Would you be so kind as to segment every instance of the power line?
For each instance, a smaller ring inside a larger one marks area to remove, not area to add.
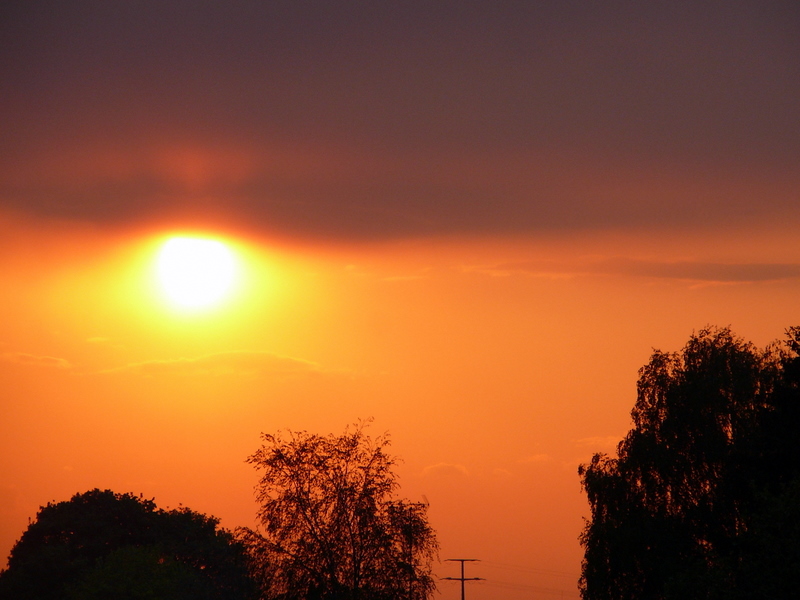
[[[480,559],[458,558],[460,559],[447,559],[444,561],[457,562],[461,563],[461,577],[445,577],[441,579],[460,581],[461,583],[461,600],[465,600],[465,581],[474,581],[483,580],[483,578],[477,577],[471,577],[469,578],[465,577],[465,562],[476,562]]]
[[[485,560],[481,560],[482,564],[491,567],[513,571],[522,572],[540,575],[554,576],[577,579],[577,574],[570,572],[526,566],[504,563]]]
[[[544,594],[551,596],[556,596],[561,599],[565,600],[574,598],[576,599],[580,597],[579,592],[539,586],[526,584],[508,582],[491,579],[487,581],[485,585],[490,588],[503,589],[512,591],[527,592],[535,592],[537,595]]]
[[[552,586],[518,582],[504,581],[502,575],[498,578],[493,576],[485,579],[485,585],[490,588],[510,590],[522,592],[535,593],[537,597],[541,594],[556,596],[564,600],[571,598],[579,598],[579,593],[576,589],[568,590],[563,589],[560,585]],[[575,575],[567,572],[491,561],[482,560],[482,565],[490,569],[496,569],[531,576],[540,577],[575,578]],[[458,580],[458,578],[447,578]]]

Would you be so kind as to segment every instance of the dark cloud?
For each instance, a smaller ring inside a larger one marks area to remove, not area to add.
[[[800,8],[794,2],[671,3],[503,2],[194,2],[175,0],[114,3],[80,0],[71,3],[9,2],[0,10],[0,76],[4,90],[0,104],[0,205],[41,215],[114,223],[140,219],[229,219],[280,234],[362,238],[468,232],[502,233],[556,228],[649,227],[659,224],[713,224],[759,217],[798,220],[796,163],[800,157]],[[161,159],[173,151],[201,157],[194,175]]]

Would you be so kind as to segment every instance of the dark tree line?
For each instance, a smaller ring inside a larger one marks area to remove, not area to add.
[[[393,468],[397,460],[388,453],[388,437],[369,438],[362,423],[338,436],[321,436],[302,432],[263,436],[265,444],[248,460],[263,472],[257,489],[261,530],[239,529],[235,534],[218,527],[218,520],[185,508],[167,511],[159,509],[151,499],[96,489],[43,507],[12,550],[7,569],[0,572],[0,600],[286,600],[427,600],[435,589],[430,566],[438,548],[433,530],[427,522],[426,507],[395,498],[398,484]]]
[[[636,403],[632,412],[633,428],[619,445],[616,458],[598,453],[579,470],[592,512],[581,538],[585,550],[581,584],[585,600],[796,598],[797,576],[800,571],[800,456],[800,327],[789,328],[785,341],[761,350],[733,335],[729,329],[707,329],[692,337],[680,353],[655,352],[649,363],[640,370]]]
[[[7,600],[192,600],[254,599],[257,591],[248,573],[248,559],[244,545],[236,541],[231,533],[219,528],[217,519],[184,508],[167,511],[158,509],[152,501],[137,496],[96,489],[76,496],[69,500],[44,506],[11,551],[7,569],[0,574],[0,598]]]

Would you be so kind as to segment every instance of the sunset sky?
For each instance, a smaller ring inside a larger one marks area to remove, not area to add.
[[[40,505],[97,487],[145,495],[164,507],[184,506],[220,517],[225,527],[254,526],[256,472],[244,460],[260,446],[259,433],[287,429],[336,434],[360,418],[373,418],[372,434],[391,433],[404,498],[430,502],[429,516],[441,543],[441,558],[478,558],[466,575],[487,578],[468,587],[469,600],[576,597],[582,552],[577,539],[589,510],[576,471],[596,451],[611,451],[629,428],[638,371],[655,348],[674,351],[706,324],[729,326],[761,347],[800,321],[800,2],[546,2],[78,1],[60,3],[9,1],[0,6],[0,472],[0,564]],[[190,309],[170,302],[157,277],[158,251],[174,235],[221,240],[233,255],[237,271],[229,292],[211,306]],[[459,598],[457,583],[439,585],[443,600]],[[457,563],[441,562],[438,576],[458,576]]]

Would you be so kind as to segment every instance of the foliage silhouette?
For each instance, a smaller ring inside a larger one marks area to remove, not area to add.
[[[12,549],[7,569],[0,574],[0,598],[4,600],[90,600],[104,598],[127,600],[206,600],[255,598],[256,587],[248,575],[246,550],[229,532],[219,529],[217,519],[184,508],[168,511],[158,509],[153,501],[131,495],[96,489],[74,496],[68,501],[50,504],[41,508],[34,520]]]
[[[585,548],[581,585],[585,600],[789,597],[779,591],[795,584],[789,574],[800,572],[799,533],[794,502],[800,494],[800,452],[795,441],[800,419],[800,328],[789,328],[786,342],[760,350],[733,335],[729,329],[705,329],[691,337],[681,354],[656,352],[639,374],[637,401],[632,412],[634,427],[618,446],[618,458],[597,454],[578,470],[592,510],[580,540]]]
[[[261,531],[240,530],[241,537],[249,546],[266,597],[283,599],[368,600],[408,598],[414,600],[424,600],[436,589],[431,573],[431,563],[438,550],[435,534],[427,522],[425,506],[394,499],[398,484],[393,469],[397,460],[387,453],[388,436],[371,439],[364,431],[365,423],[360,422],[340,435],[321,436],[304,432],[288,432],[284,435],[262,434],[264,444],[247,460],[262,472],[257,491]]]

